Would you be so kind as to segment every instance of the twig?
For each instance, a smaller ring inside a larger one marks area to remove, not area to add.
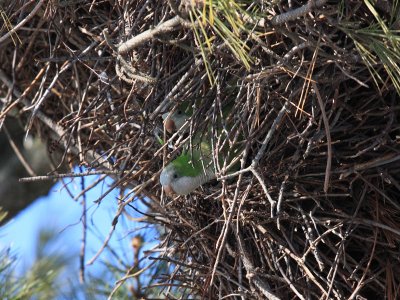
[[[26,160],[25,158],[14,142],[6,126],[4,124],[3,128],[6,135],[11,146],[19,160],[26,170],[30,176],[34,176],[36,175],[34,171]]]
[[[88,265],[92,265],[95,261],[97,259],[107,246],[115,230],[116,226],[116,224],[112,225],[110,230],[106,238],[101,247],[97,252],[86,264],[88,267]]]
[[[278,197],[276,213],[277,213],[277,227],[279,231],[280,229],[280,214],[283,197],[283,194],[285,190],[287,181],[289,177],[290,176],[286,175],[282,183],[280,188]]]
[[[330,175],[331,171],[332,157],[332,143],[331,139],[329,122],[325,112],[325,107],[324,105],[316,83],[312,82],[313,87],[316,93],[316,94],[321,111],[322,118],[324,123],[325,130],[327,141],[327,146],[328,152],[326,169],[325,174],[324,188],[324,192],[327,193],[329,188]]]
[[[361,278],[358,282],[356,287],[353,291],[353,292],[348,299],[350,300],[354,299],[357,295],[359,291],[360,288],[366,284],[366,283],[364,280],[368,272],[368,270],[370,267],[371,263],[374,258],[374,254],[377,243],[377,240],[378,232],[376,229],[374,232],[374,241],[373,246],[371,250],[371,254],[369,254],[369,259],[366,267]],[[374,272],[376,271],[371,271]]]
[[[155,28],[147,30],[141,33],[127,41],[118,46],[117,51],[120,54],[124,54],[133,49],[155,38],[156,35],[167,33],[179,29],[181,22],[181,18],[178,16],[176,16],[164,22],[158,24]]]
[[[46,89],[43,95],[38,99],[34,105],[34,108],[29,120],[28,123],[25,137],[28,135],[36,115],[40,108],[43,102],[51,95],[51,91],[56,83],[60,74],[63,71],[59,72],[57,71],[51,82]],[[46,73],[49,69],[51,64],[48,64],[46,68]],[[64,70],[68,70],[69,66],[64,69]]]
[[[317,250],[314,246],[315,237],[308,220],[306,215],[302,208],[298,204],[298,209],[300,212],[304,222],[305,226],[304,228],[304,225],[302,225],[304,233],[305,236],[308,241],[309,244],[312,252],[313,252],[316,261],[317,261],[320,271],[323,271],[324,267],[324,264],[320,257],[320,256]]]
[[[256,271],[254,266],[249,257],[250,257],[246,249],[245,248],[245,244],[241,235],[240,231],[234,230],[236,231],[235,235],[238,242],[239,247],[240,251],[239,253],[246,271],[246,276],[249,280],[251,282],[258,288],[267,299],[272,300],[278,300],[281,299],[271,292],[268,284],[260,278]]]
[[[174,98],[175,93],[176,93],[182,88],[184,84],[187,84],[187,82],[191,77],[196,70],[199,65],[202,64],[202,59],[198,59],[194,61],[194,66],[192,65],[189,70],[185,73],[171,90],[165,97],[164,99],[158,106],[150,116],[150,120],[154,120],[157,116],[158,117],[160,112],[170,107],[170,103]]]
[[[250,170],[253,174],[258,180],[271,206],[270,210],[270,214],[271,218],[273,218],[275,214],[274,211],[275,211],[276,201],[272,199],[272,198],[269,194],[268,190],[265,183],[263,179],[257,170],[252,167],[254,166],[250,166]]]
[[[79,152],[78,148],[74,146],[74,140],[70,136],[72,143],[71,145],[69,139],[66,138],[67,134],[62,127],[57,124],[50,118],[39,110],[35,116],[42,121],[52,131],[54,139],[61,141],[65,149],[70,151],[78,156]],[[112,170],[112,168],[108,161],[101,156],[89,149],[85,154],[85,159],[89,164],[93,162],[98,162],[98,166],[106,170]],[[17,90],[17,88],[13,87],[12,82],[9,80],[7,75],[0,68],[0,78],[7,87],[12,90],[14,95],[18,98],[22,97],[22,93]],[[27,107],[32,106],[28,99],[22,98],[21,102]]]
[[[279,15],[273,17],[271,21],[272,25],[277,26],[277,25],[281,25],[289,21],[291,21],[297,19],[297,18],[307,14],[314,10],[314,9],[322,6],[328,1],[326,0],[309,0],[308,3],[300,7]]]
[[[101,175],[105,174],[110,175],[119,175],[121,172],[118,170],[114,171],[110,170],[100,170],[96,171],[90,171],[79,173],[75,173],[57,174],[41,176],[24,177],[19,179],[19,182],[24,182],[45,181],[58,179],[65,178],[83,177],[93,175]],[[126,171],[123,173],[128,174],[132,174],[132,172]]]
[[[159,261],[155,260],[145,267],[132,274],[131,273],[131,272],[134,268],[129,269],[126,275],[122,278],[117,281],[113,289],[109,295],[108,296],[107,300],[109,300],[113,299],[113,296],[117,291],[126,281],[127,280],[131,278],[136,278],[144,272],[149,269],[156,263]]]
[[[27,22],[35,16],[38,11],[45,1],[46,0],[40,0],[32,10],[29,14],[28,16],[27,16],[20,22],[16,25],[4,35],[5,36],[0,37],[0,47],[4,46],[2,44],[2,43],[13,34]]]
[[[258,166],[261,159],[265,152],[269,142],[277,129],[284,115],[287,110],[289,105],[289,101],[286,101],[279,112],[266,136],[265,137],[262,143],[262,145],[260,149],[257,153],[250,166],[254,169]]]
[[[104,29],[102,33],[107,44],[113,51],[116,56],[115,70],[118,77],[122,79],[126,82],[132,84],[133,84],[135,79],[145,83],[150,84],[155,84],[157,80],[154,78],[138,71],[133,68],[122,56],[119,52],[117,48],[113,45],[109,36],[107,29]],[[129,77],[129,78],[125,76],[124,71]],[[120,67],[119,63],[121,64],[122,68]]]
[[[381,166],[392,163],[396,161],[400,160],[400,155],[395,153],[389,153],[387,154],[379,157],[375,159],[370,160],[366,162],[357,164],[352,167],[345,170],[341,171],[340,179],[344,179],[348,176],[354,173]]]
[[[87,193],[83,193],[85,194],[82,194],[82,219],[81,217],[82,225],[82,234],[81,247],[79,257],[80,266],[79,277],[80,282],[83,283],[85,282],[85,256],[86,252],[87,232],[87,212],[86,201],[87,201],[86,197]],[[81,178],[81,189],[85,190],[84,185],[85,183],[84,178]]]
[[[289,286],[293,291],[299,298],[301,300],[305,300],[305,299],[296,288],[291,280],[286,275],[287,272],[286,272],[283,270],[279,260],[277,260],[276,263],[281,274],[284,279],[288,284]]]

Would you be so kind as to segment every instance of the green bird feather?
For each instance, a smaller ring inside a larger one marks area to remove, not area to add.
[[[208,144],[204,142],[200,143],[200,148],[189,150],[184,152],[163,169],[160,176],[160,182],[167,194],[173,194],[184,195],[188,194],[203,184],[215,178],[215,174],[211,150]]]
[[[214,163],[216,162],[222,167],[226,158],[229,164],[237,154],[237,149],[231,149],[228,151],[229,147],[225,145],[218,158],[214,161],[211,146],[211,133],[209,129],[200,139],[197,135],[192,141],[195,146],[191,149],[185,151],[162,170],[160,177],[160,182],[167,194],[173,194],[184,195],[188,194],[200,186],[216,177],[215,170],[217,169]],[[179,109],[174,112],[163,115],[165,126],[168,119],[174,121],[174,126],[165,129],[171,129],[176,130],[183,126],[190,117],[188,109]],[[229,152],[229,159],[223,154]]]

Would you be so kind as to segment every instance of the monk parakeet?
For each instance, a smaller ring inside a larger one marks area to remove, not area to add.
[[[191,107],[187,104],[186,103],[179,105],[177,109],[173,112],[168,112],[163,114],[162,117],[164,121],[164,126],[165,130],[171,134],[177,130],[179,130],[190,117],[192,115],[193,111]]]
[[[184,195],[188,194],[203,184],[215,178],[216,179],[214,161],[218,161],[221,166],[223,163],[223,157],[219,157],[217,160],[213,160],[211,147],[209,143],[211,132],[207,132],[201,139],[201,142],[197,141],[201,138],[194,138],[193,143],[199,144],[191,150],[187,150],[166,166],[162,171],[160,177],[160,182],[167,194],[173,194]],[[165,113],[163,116],[165,128],[170,134],[182,127],[192,114],[192,109],[187,105],[183,104],[175,111],[171,113]],[[224,112],[228,112],[232,108],[231,104]],[[231,151],[231,156],[234,151]]]
[[[201,142],[200,145],[183,153],[165,167],[160,174],[160,182],[167,194],[171,194],[186,195],[193,191],[200,186],[216,177],[215,171],[217,169],[214,164],[216,161],[221,167],[224,163],[225,158],[228,164],[232,162],[234,158],[239,155],[237,149],[231,149],[228,152],[225,147],[228,157],[221,155],[214,161],[212,156],[213,154],[210,145],[205,142]],[[233,169],[237,169],[239,166],[239,161],[233,164]]]
[[[211,163],[211,151],[209,146],[206,142],[202,142],[198,148],[183,153],[165,167],[162,171],[160,177],[160,182],[167,194],[187,195],[201,185],[215,178],[214,168]],[[190,117],[193,112],[189,104],[183,103],[173,112],[168,112],[162,115],[164,122],[164,129],[171,134],[180,129]]]
[[[164,121],[164,127],[167,132],[171,134],[178,130],[183,126],[184,126],[186,121],[193,115],[193,107],[187,103],[183,103],[178,106],[176,110],[172,112],[163,113],[162,117]],[[228,103],[223,109],[223,117],[226,118],[230,112],[232,108],[234,103]],[[184,128],[181,132],[185,132]]]
[[[162,171],[160,177],[160,182],[167,194],[187,195],[188,194],[203,184],[215,178],[215,174],[210,153],[204,153],[199,149],[192,149],[194,150],[183,153],[165,167]],[[210,148],[204,145],[201,148],[205,147],[209,149]]]

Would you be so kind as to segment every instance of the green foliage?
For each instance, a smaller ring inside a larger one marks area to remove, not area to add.
[[[398,1],[393,2],[390,20],[384,20],[376,10],[371,0],[364,0],[364,2],[375,19],[375,22],[371,21],[367,27],[359,28],[359,24],[346,24],[342,29],[352,38],[357,49],[370,72],[376,84],[380,83],[385,84],[386,78],[382,76],[376,68],[377,64],[382,64],[386,73],[391,80],[399,95],[400,95],[400,31],[399,29],[393,29],[394,25],[400,22],[399,5]]]
[[[55,255],[48,255],[37,259],[31,267],[31,268],[21,275],[17,274],[15,267],[18,261],[17,256],[11,254],[9,249],[1,251],[0,256],[0,299],[16,300],[19,299],[56,299],[61,289],[60,283],[58,279],[65,267],[65,260],[63,260],[61,256]]]
[[[4,209],[0,206],[0,225],[1,223],[6,217],[8,213],[2,210]]]
[[[254,29],[254,25],[249,24],[246,20],[257,20],[260,18],[257,7],[252,1],[210,0],[206,0],[201,8],[194,6],[189,14],[194,30],[195,37],[201,52],[209,78],[211,83],[215,82],[215,78],[212,69],[212,65],[209,59],[209,55],[215,51],[213,44],[217,36],[223,40],[225,45],[238,61],[240,61],[248,71],[251,67],[252,59],[249,53],[249,48],[246,44]]]
[[[0,17],[3,21],[0,27],[0,32],[5,28],[8,32],[12,30],[13,28],[13,27],[6,13],[0,5]],[[23,44],[22,43],[19,37],[16,33],[14,33],[10,36],[14,44],[14,45],[21,44]]]

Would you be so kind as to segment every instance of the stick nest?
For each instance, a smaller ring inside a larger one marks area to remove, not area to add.
[[[64,154],[57,165],[73,162],[112,176],[116,181],[109,189],[120,188],[132,192],[122,199],[117,217],[142,203],[148,207],[144,221],[165,228],[159,247],[166,249],[157,259],[171,263],[173,270],[158,279],[164,293],[184,293],[210,299],[259,298],[302,299],[397,298],[400,286],[399,240],[400,236],[400,127],[398,94],[381,61],[367,65],[345,25],[351,23],[359,29],[370,25],[374,17],[363,2],[291,1],[291,8],[285,0],[277,4],[255,3],[242,6],[243,10],[256,11],[263,16],[256,20],[242,17],[249,31],[240,31],[239,35],[251,60],[248,68],[210,23],[205,25],[198,18],[195,30],[189,18],[191,9],[201,10],[202,2],[180,4],[175,2],[126,0],[122,1],[41,1],[23,6],[21,2],[10,1],[2,7],[12,24],[20,22],[37,5],[42,5],[24,25],[1,45],[0,58],[2,71],[12,79],[12,86],[2,79],[3,113],[12,106],[29,131],[48,141],[50,150],[61,149]],[[237,157],[241,172],[228,169],[229,161],[217,168],[218,178],[185,197],[167,198],[162,192],[158,177],[161,169],[178,154],[183,144],[196,134],[209,131],[213,127],[213,148],[216,155],[225,147],[242,149]],[[188,132],[171,136],[163,131],[162,114],[175,109],[182,103],[190,103],[195,107]],[[122,51],[118,46],[144,32],[155,34],[138,41],[132,49]],[[306,11],[293,19],[284,14],[298,8]],[[382,3],[376,10],[388,20],[390,14]],[[223,108],[230,103],[232,107],[229,116],[221,118]],[[161,24],[174,18],[178,21],[166,29]],[[215,10],[222,22],[226,21],[221,12]],[[166,141],[162,146],[156,136]]]

